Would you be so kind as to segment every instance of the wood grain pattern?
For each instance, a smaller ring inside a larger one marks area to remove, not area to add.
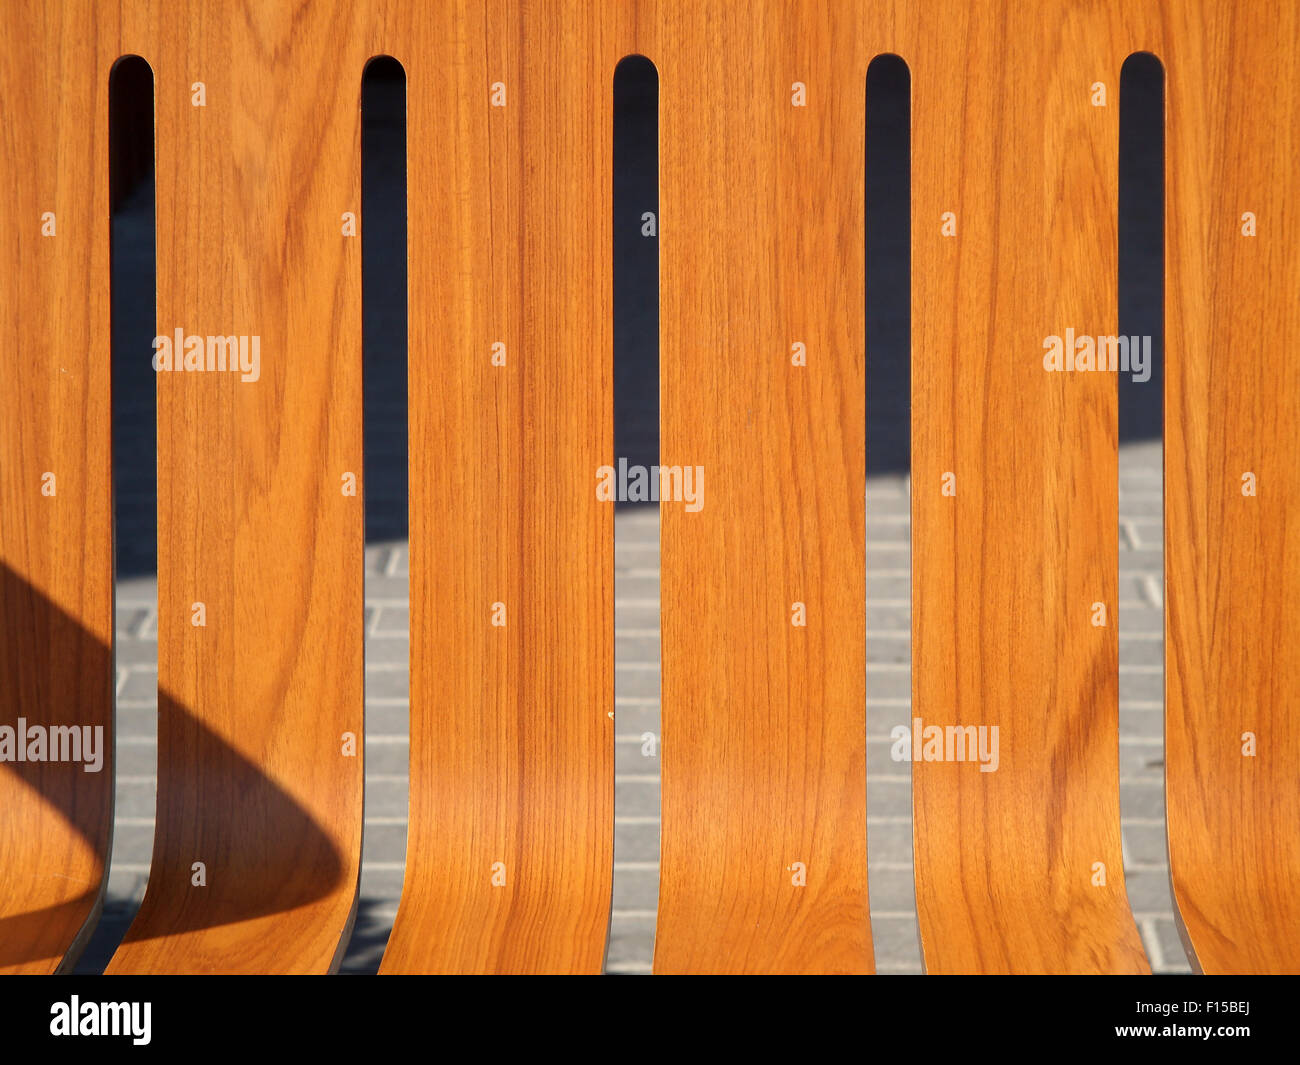
[[[915,46],[907,52],[913,87],[913,714],[926,725],[999,727],[999,768],[985,773],[977,761],[913,761],[914,845],[918,917],[927,972],[1136,973],[1149,969],[1126,898],[1119,828],[1117,722],[1117,384],[1114,372],[1047,373],[1043,339],[1072,329],[1082,336],[1116,334],[1118,76],[1125,52],[1110,31],[1107,3],[973,1],[964,6],[915,7]],[[1107,107],[1091,106],[1091,85],[1100,80],[1110,90]],[[941,235],[941,215],[956,213],[957,236]],[[940,493],[946,472],[956,473],[956,496]],[[1094,603],[1106,604],[1107,624],[1093,627]]]
[[[1114,374],[1044,372],[1044,337],[1115,333],[1118,85],[1123,58],[1146,47],[1166,62],[1168,81],[1167,794],[1172,882],[1188,951],[1202,972],[1293,972],[1300,967],[1300,719],[1291,706],[1300,676],[1295,450],[1300,366],[1287,349],[1298,277],[1295,142],[1300,106],[1300,13],[1262,0],[983,0],[826,5],[805,0],[643,2],[264,0],[9,3],[0,16],[0,222],[7,237],[0,275],[0,723],[112,725],[112,562],[108,267],[108,71],[121,53],[144,55],[157,75],[158,333],[260,337],[260,377],[173,371],[159,376],[159,814],[148,893],[110,972],[325,972],[337,965],[354,916],[362,826],[362,498],[341,493],[343,473],[362,473],[360,241],[340,235],[341,212],[359,210],[359,94],[365,59],[383,51],[404,63],[409,80],[412,797],[406,883],[383,972],[598,972],[603,958],[612,872],[612,506],[595,498],[596,469],[611,461],[611,86],[617,60],[639,50],[660,70],[663,463],[704,468],[704,510],[663,506],[663,838],[656,972],[871,972],[866,870],[862,214],[864,79],[872,55],[893,50],[909,62],[913,91],[913,713],[926,725],[999,726],[999,770],[968,761],[914,763],[916,893],[924,959],[929,972],[1147,972],[1124,889],[1117,786],[1117,423]],[[74,765],[0,764],[0,971],[47,972],[72,963],[98,908],[112,817],[112,752],[98,775]]]
[[[110,972],[325,972],[336,964],[350,928],[357,889],[362,823],[363,662],[362,497],[342,494],[342,475],[362,472],[360,240],[341,236],[341,212],[359,210],[359,101],[366,40],[360,5],[211,0],[195,5],[127,3],[122,45],[154,66],[157,116],[158,334],[260,336],[260,377],[252,382],[228,371],[162,372],[158,376],[159,510],[159,766],[157,820],[150,880],[141,909],[108,968]],[[192,884],[194,862],[206,863],[206,887]],[[206,626],[192,625],[194,603],[206,606]],[[206,106],[193,106],[193,85],[206,85]],[[356,736],[356,755],[344,756],[344,732]]]
[[[1300,412],[1300,363],[1294,347],[1300,274],[1300,176],[1296,165],[1300,124],[1300,13],[1294,5],[1241,1],[1228,4],[1190,0],[1173,6],[1157,45],[1167,66],[1168,148],[1167,208],[1168,332],[1165,469],[1167,618],[1166,783],[1171,877],[1189,959],[1204,973],[1294,973],[1300,970],[1300,715],[1295,702],[1300,683],[1300,536],[1296,449]],[[1256,475],[1257,495],[1242,495],[1245,473]],[[1256,216],[1256,237],[1242,233],[1245,212]],[[1255,737],[1256,754],[1243,753],[1247,732]]]
[[[559,0],[524,5],[464,0],[414,12],[384,41],[408,71],[410,216],[411,784],[407,869],[400,907],[380,972],[594,973],[603,965],[612,883],[613,779],[613,504],[596,500],[596,469],[612,462],[611,265],[612,76],[619,55],[604,32],[611,8]],[[505,344],[505,366],[492,365],[492,346]],[[492,625],[494,604],[501,604],[503,625]],[[496,83],[504,106],[492,106]]]
[[[652,58],[659,67],[661,112],[662,463],[704,467],[703,509],[688,513],[681,502],[662,503],[662,847],[656,973],[858,973],[873,971],[867,888],[865,802],[865,713],[863,171],[867,11],[829,5],[767,2],[747,6],[705,0],[663,6]],[[806,344],[807,366],[791,365],[795,342]],[[795,602],[806,606],[807,626],[791,624]],[[792,106],[795,81],[806,86],[806,106]],[[806,886],[795,886],[796,862],[805,866]]]
[[[0,231],[5,235],[0,262],[0,658],[0,727],[40,729],[73,726],[102,729],[103,767],[91,774],[78,762],[0,762],[0,973],[46,973],[73,962],[98,913],[113,816],[112,704],[112,525],[110,409],[108,162],[106,147],[108,71],[97,48],[99,30],[90,4],[7,4],[0,13],[0,187]],[[53,235],[42,235],[45,212],[53,212]],[[42,494],[44,475],[53,474],[53,495]]]

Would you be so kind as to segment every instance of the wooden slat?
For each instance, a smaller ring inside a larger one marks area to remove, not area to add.
[[[922,762],[913,751],[914,844],[918,916],[926,970],[932,973],[1146,972],[1148,967],[1126,899],[1119,830],[1117,715],[1117,385],[1115,373],[1048,373],[1043,365],[1045,337],[1115,334],[1118,78],[1125,51],[1111,38],[1106,3],[972,1],[968,6],[917,7],[915,42],[906,53],[913,85],[913,714],[926,725],[997,726],[1000,755],[997,772],[981,772],[979,761]],[[1091,106],[1091,85],[1106,83],[1107,106]],[[956,237],[941,234],[943,212],[956,214]],[[1106,605],[1106,626],[1093,626],[1094,602]],[[942,495],[944,474],[955,473],[956,496]]]
[[[410,215],[411,793],[406,879],[381,972],[597,973],[603,963],[612,881],[613,778],[612,505],[596,498],[596,470],[612,461],[611,262],[612,75],[618,57],[603,32],[614,7],[555,1],[527,5],[463,1],[413,11],[383,43],[408,69]],[[492,347],[504,343],[506,365],[493,366]],[[492,107],[493,84],[504,86],[504,107]],[[504,605],[503,627],[491,624],[497,603]]]
[[[123,45],[152,61],[157,79],[158,333],[260,336],[260,379],[249,383],[226,371],[159,374],[159,768],[157,821],[150,879],[143,905],[109,967],[110,972],[324,972],[336,964],[353,916],[361,842],[363,702],[362,497],[342,494],[343,474],[362,472],[360,240],[341,235],[341,212],[359,210],[359,91],[366,52],[360,4],[209,1],[196,6],[132,3]],[[193,107],[191,85],[206,86],[206,107]],[[195,862],[206,864],[206,886],[193,886]],[[197,601],[206,607],[206,627],[191,624]],[[344,755],[344,732],[356,736],[356,755]]]
[[[99,772],[84,772],[84,762],[0,762],[0,972],[51,972],[76,956],[98,913],[113,813],[112,712],[112,559],[107,112],[108,71],[90,4],[6,5],[0,15],[0,188],[0,229],[4,234],[0,274],[0,647],[0,726],[35,730],[64,725],[101,730],[103,762]],[[42,236],[44,213],[53,212],[54,236]],[[44,475],[53,474],[52,496],[42,492]]]
[[[1158,50],[1169,68],[1168,652],[1167,781],[1172,878],[1187,947],[1203,972],[1292,971],[1300,964],[1299,720],[1288,704],[1299,679],[1294,450],[1300,371],[1286,348],[1297,276],[1294,137],[1300,103],[1300,14],[1256,0],[969,2],[965,5],[672,2],[639,5],[451,0],[444,4],[124,0],[117,8],[66,1],[7,7],[0,24],[4,257],[0,304],[7,384],[0,391],[0,723],[112,725],[107,70],[122,51],[144,54],[157,72],[159,332],[260,336],[260,380],[208,372],[159,376],[160,699],[158,824],[147,899],[109,971],[326,971],[337,963],[355,908],[362,800],[362,501],[340,491],[344,472],[361,473],[360,242],[340,235],[340,213],[358,210],[359,84],[365,58],[382,50],[403,60],[410,85],[412,796],[407,882],[383,971],[592,972],[602,963],[612,873],[612,509],[595,498],[595,470],[610,460],[610,107],[613,66],[635,47],[657,62],[662,93],[663,461],[705,468],[703,511],[663,511],[663,851],[657,972],[869,972],[865,843],[862,316],[863,76],[873,53],[896,49],[911,65],[913,92],[914,713],[926,725],[999,726],[999,766],[919,761],[914,767],[917,904],[929,972],[1146,972],[1125,894],[1117,796],[1116,392],[1112,374],[1046,374],[1044,336],[1114,334],[1118,69],[1136,46]],[[111,758],[97,775],[74,765],[0,765],[0,971],[50,971],[74,958],[98,904],[112,816]]]
[[[682,502],[662,503],[662,862],[655,963],[657,973],[866,973],[873,969],[866,878],[865,770],[863,161],[867,12],[833,5],[767,2],[745,5],[703,0],[664,6],[653,58],[659,68],[661,112],[662,461],[669,466],[703,466],[703,508],[689,513]],[[794,343],[806,345],[807,366],[791,365]],[[794,82],[806,85],[806,107],[792,106]],[[807,625],[791,625],[795,602],[805,604]],[[803,864],[807,884],[796,887],[797,863]]]
[[[1300,362],[1295,347],[1300,270],[1300,173],[1297,163],[1300,122],[1300,12],[1293,4],[1196,2],[1179,3],[1165,25],[1168,126],[1166,463],[1165,468],[1167,613],[1166,782],[1171,873],[1185,944],[1196,968],[1206,973],[1293,973],[1300,969],[1300,708],[1300,540],[1297,435],[1300,424]],[[1242,235],[1245,212],[1255,215],[1257,236]],[[1243,474],[1256,476],[1256,495],[1243,495]]]

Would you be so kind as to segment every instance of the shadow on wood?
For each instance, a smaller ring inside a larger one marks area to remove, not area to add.
[[[112,662],[110,649],[5,564],[0,562],[0,728],[11,727],[20,746],[20,720],[28,731],[73,727],[100,729],[102,764],[98,772],[85,772],[85,762],[16,761],[18,752],[5,752],[0,773],[0,972],[41,973],[73,964],[100,912],[113,815],[112,712]]]
[[[280,784],[166,694],[160,693],[161,730],[170,736],[160,771],[158,820],[150,881],[143,906],[110,967],[111,971],[298,971],[335,965],[348,929],[330,917],[354,903],[357,883],[345,884],[345,865],[333,840],[291,792],[292,783]],[[0,606],[5,624],[0,639],[0,724],[31,740],[71,726],[101,730],[96,743],[66,747],[60,734],[59,753],[79,754],[81,760],[0,761],[0,972],[51,972],[72,966],[99,916],[113,812],[112,650],[5,565],[0,562]],[[50,741],[38,748],[30,741],[23,749],[46,760],[56,753]],[[195,886],[194,862],[205,864],[206,886]],[[43,677],[35,668],[40,661],[53,664]],[[98,770],[86,771],[99,758]]]

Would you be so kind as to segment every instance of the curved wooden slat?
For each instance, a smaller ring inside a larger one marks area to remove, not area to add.
[[[872,53],[893,49],[909,61],[914,92],[914,714],[926,725],[999,725],[998,771],[939,761],[914,766],[917,905],[929,972],[1145,972],[1125,896],[1117,805],[1114,378],[1042,372],[1044,336],[1113,333],[1116,97],[1121,60],[1138,46],[1160,50],[1170,69],[1167,782],[1172,879],[1189,951],[1203,972],[1293,972],[1300,964],[1299,725],[1287,702],[1300,677],[1292,515],[1300,367],[1285,355],[1297,266],[1291,140],[1300,94],[1300,16],[1264,2],[871,4],[569,3],[334,4],[69,0],[6,9],[0,23],[5,252],[0,280],[0,725],[111,726],[111,531],[108,320],[107,73],[119,53],[145,54],[158,72],[159,331],[260,337],[260,380],[183,372],[160,377],[160,777],[153,871],[145,903],[109,971],[326,971],[338,961],[355,906],[362,798],[361,502],[339,480],[361,469],[359,242],[340,235],[339,215],[359,208],[357,95],[365,58],[387,50],[412,72],[412,459],[413,790],[408,877],[384,971],[567,972],[600,968],[611,880],[612,511],[594,498],[594,470],[609,459],[609,86],[616,60],[636,47],[657,61],[663,98],[664,460],[705,469],[703,511],[664,511],[664,842],[657,971],[869,971],[863,784],[861,153],[862,79]],[[111,760],[96,774],[76,764],[0,763],[0,971],[50,971],[71,961],[95,916],[111,828]]]
[[[1105,4],[973,0],[968,5],[924,6],[907,52],[913,87],[913,715],[925,726],[998,728],[997,771],[981,771],[981,761],[923,761],[912,751],[916,895],[924,962],[930,973],[1141,973],[1149,970],[1126,897],[1119,822],[1117,608],[1117,384],[1114,372],[1047,372],[1042,361],[1049,336],[1116,334],[1118,78],[1125,51],[1112,37]],[[1092,105],[1096,81],[1109,90],[1106,106]],[[943,234],[944,212],[954,213],[955,235]]]
[[[690,512],[683,502],[661,502],[663,689],[661,881],[654,967],[658,973],[836,973],[873,971],[866,866],[865,719],[863,160],[868,9],[818,4],[700,2],[664,5],[652,57],[661,72],[662,463],[703,468],[703,508]],[[791,364],[795,343],[805,345],[807,365]]]
[[[1171,876],[1185,945],[1196,969],[1208,974],[1300,972],[1300,727],[1300,561],[1297,428],[1300,424],[1300,361],[1295,348],[1300,270],[1300,182],[1294,132],[1300,125],[1300,11],[1290,4],[1188,0],[1163,25],[1168,87],[1168,184],[1167,239],[1169,327],[1166,393],[1165,529],[1167,597],[1166,785]]]
[[[0,261],[0,729],[12,730],[0,769],[0,973],[47,973],[74,962],[99,910],[113,814],[112,713],[112,574],[108,175],[105,145],[108,78],[100,27],[88,2],[50,5],[7,5],[0,13],[0,105],[5,133],[0,141],[0,230],[5,234]],[[101,768],[86,773],[86,761],[18,762],[19,751],[36,753],[18,734],[72,726],[100,745]]]
[[[260,337],[260,371],[255,381],[227,371],[159,372],[159,779],[152,868],[143,905],[109,966],[109,972],[324,972],[336,965],[349,933],[356,899],[362,826],[363,700],[362,496],[343,494],[344,473],[362,474],[360,240],[343,235],[341,214],[359,210],[359,98],[367,35],[360,4],[261,3],[211,0],[198,5],[129,4],[123,44],[151,61],[157,76],[158,332]],[[203,82],[204,106],[195,106],[195,82]],[[203,603],[205,625],[196,626],[196,603]]]
[[[612,461],[610,270],[612,74],[619,55],[601,33],[615,8],[581,3],[487,4],[465,0],[422,9],[384,41],[408,71],[410,298],[410,346],[411,800],[405,883],[380,972],[597,973],[603,964],[612,884],[613,784],[613,504],[596,499],[596,469]],[[496,343],[503,344],[504,366],[492,363]]]

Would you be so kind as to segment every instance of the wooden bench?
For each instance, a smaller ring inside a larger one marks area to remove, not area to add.
[[[1053,4],[932,10],[918,39],[902,52],[911,69],[913,129],[912,708],[924,749],[912,752],[916,897],[924,964],[929,973],[1142,973],[1149,968],[1126,897],[1120,834],[1118,738],[1118,394],[1116,372],[1050,372],[1043,363],[1047,337],[1116,335],[1119,71],[1132,48],[1104,18],[1085,18],[1076,5]],[[997,761],[955,760],[947,729],[962,728],[961,739],[997,741]],[[925,749],[931,727],[943,730],[944,750]],[[1097,83],[1110,95],[1100,107]]]
[[[110,465],[108,290],[108,216],[105,175],[98,175],[97,115],[107,114],[107,80],[96,81],[83,49],[57,47],[59,26],[46,12],[19,7],[5,12],[0,28],[6,60],[0,67],[7,149],[0,156],[0,218],[6,247],[0,281],[0,339],[4,353],[0,400],[0,726],[15,746],[0,761],[0,972],[52,972],[75,961],[99,911],[113,819],[112,517]],[[99,730],[103,765],[93,773],[83,761],[17,761],[28,753],[49,758],[49,729]],[[45,736],[45,750],[32,749],[19,733]]]
[[[613,873],[613,510],[594,490],[613,454],[610,305],[612,72],[632,52],[653,60],[660,76],[662,464],[704,469],[702,508],[662,503],[662,850],[655,972],[858,973],[874,970],[867,881],[864,463],[864,74],[876,55],[901,55],[911,73],[913,669],[913,839],[920,941],[929,973],[1142,973],[1150,969],[1126,895],[1119,810],[1117,397],[1114,374],[1044,371],[1047,337],[1116,334],[1119,76],[1127,56],[1148,49],[1167,69],[1167,783],[1170,871],[1188,951],[1202,972],[1282,972],[1300,968],[1300,748],[1295,446],[1300,370],[1289,345],[1297,278],[1294,159],[1300,15],[1257,0],[918,3],[485,3],[299,5],[67,1],[0,21],[5,249],[0,285],[0,724],[113,726],[107,87],[119,56],[142,55],[156,71],[158,334],[259,338],[257,381],[229,372],[159,371],[159,759],[157,822],[148,894],[109,972],[327,972],[337,967],[355,915],[361,856],[364,765],[361,256],[343,215],[359,214],[360,82],[368,58],[391,54],[407,71],[411,597],[411,796],[405,886],[382,972],[582,973],[603,968]],[[0,971],[51,971],[72,964],[97,915],[112,824],[112,757],[98,774],[72,763],[0,763]],[[940,728],[939,757],[925,759],[926,726]],[[977,755],[997,727],[997,769]]]
[[[1300,364],[1295,347],[1296,293],[1300,287],[1300,221],[1294,213],[1300,186],[1290,132],[1300,123],[1300,13],[1291,5],[1205,3],[1190,6],[1172,26],[1164,43],[1168,80],[1168,374],[1165,397],[1166,733],[1166,782],[1171,879],[1185,947],[1195,969],[1207,973],[1300,973],[1300,718],[1295,697],[1300,684],[1300,566],[1297,562],[1297,434],[1300,423]]]
[[[863,170],[867,41],[873,13],[842,8],[802,13],[775,3],[761,10],[707,3],[674,5],[636,48],[658,65],[660,82],[662,464],[702,470],[702,508],[692,511],[683,500],[661,502],[662,722],[662,843],[654,967],[658,973],[859,973],[873,971],[866,860],[865,710]]]
[[[343,32],[334,12],[266,4],[249,20],[233,4],[209,3],[186,10],[126,3],[120,41],[100,43],[99,77],[119,52],[142,55],[155,68],[158,335],[241,336],[259,339],[256,371],[176,370],[158,372],[158,504],[159,772],[153,863],[144,903],[109,966],[109,972],[325,972],[337,965],[351,929],[358,885],[363,803],[363,488],[348,495],[346,474],[362,475],[360,241],[343,236],[342,212],[359,210],[359,91],[368,48],[363,35]]]
[[[440,18],[422,7],[383,42],[407,70],[409,150],[411,631],[411,795],[405,883],[380,972],[597,973],[604,962],[613,870],[613,510],[596,497],[596,472],[612,451],[612,336],[607,304],[612,257],[610,232],[611,80],[619,55],[602,33],[602,9],[537,5],[490,15],[477,4],[458,4]],[[520,40],[552,42],[546,49],[516,47]],[[456,145],[455,154],[427,151],[427,145]]]

